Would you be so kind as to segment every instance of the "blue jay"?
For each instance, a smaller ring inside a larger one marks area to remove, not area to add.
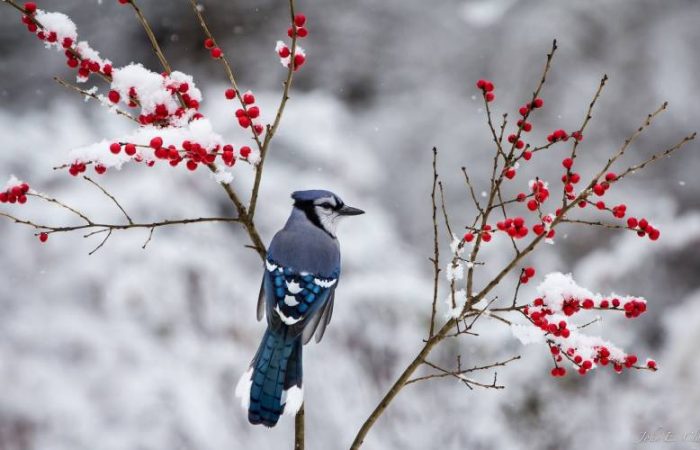
[[[342,217],[364,214],[362,210],[348,206],[334,193],[323,190],[296,191],[291,195],[294,202],[291,214],[284,227],[274,237],[270,244],[257,306],[257,317],[259,321],[266,314],[268,326],[248,370],[241,378],[236,387],[235,393],[248,413],[248,422],[273,427],[282,413],[293,415],[299,410],[303,402],[302,373],[302,348],[315,334],[317,343],[321,340],[332,315],[335,290],[340,276],[340,252],[336,234],[336,225]]]

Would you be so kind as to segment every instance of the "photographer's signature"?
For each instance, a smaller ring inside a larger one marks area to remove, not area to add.
[[[700,444],[700,428],[699,430],[684,432],[680,432],[664,429],[662,426],[653,431],[642,431],[636,443],[642,444],[651,443],[673,443],[684,442]]]

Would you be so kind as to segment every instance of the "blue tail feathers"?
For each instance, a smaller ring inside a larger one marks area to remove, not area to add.
[[[272,331],[268,328],[263,336],[262,341],[252,362],[250,370],[244,374],[236,389],[236,395],[241,397],[244,407],[247,405],[249,423],[254,424],[262,424],[269,427],[274,427],[283,412],[294,414],[301,405],[302,365],[302,345],[300,336],[288,337],[285,332],[280,333]]]

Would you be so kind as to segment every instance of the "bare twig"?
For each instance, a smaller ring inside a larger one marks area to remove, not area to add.
[[[282,116],[289,97],[289,93],[292,83],[295,66],[295,59],[297,48],[297,35],[296,31],[292,33],[292,38],[290,58],[286,79],[283,83],[284,87],[275,118],[272,124],[267,126],[266,133],[263,143],[260,156],[260,160],[256,168],[255,178],[249,204],[249,212],[251,219],[254,217],[263,170],[270,143],[276,132],[281,122]],[[294,21],[295,11],[294,0],[289,0],[289,11],[292,30],[297,30]]]
[[[127,220],[129,224],[133,224],[134,222],[125,210],[116,199],[114,196],[107,191],[99,184],[87,176],[83,176],[84,179],[94,185],[118,207],[124,215]]]
[[[434,270],[433,298],[429,334],[429,339],[433,337],[435,326],[435,321],[437,310],[438,286],[438,279],[440,271],[439,260],[439,236],[437,218],[436,190],[438,181],[437,166],[437,148],[433,146],[433,160],[432,164],[433,172],[433,179],[431,195],[432,207],[433,237],[433,257],[429,259],[432,261]]]
[[[58,77],[52,78],[59,84],[65,87],[73,90],[85,96],[101,102],[100,97],[93,93],[89,92],[62,79]],[[122,116],[127,118],[136,123],[139,124],[139,121],[135,117],[128,113],[122,110],[115,107],[110,107],[110,111],[111,110]]]

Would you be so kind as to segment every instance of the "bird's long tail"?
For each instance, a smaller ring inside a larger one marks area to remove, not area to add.
[[[282,334],[273,332],[268,328],[265,333],[261,343],[248,371],[241,378],[236,388],[235,395],[240,397],[243,407],[248,410],[248,419],[251,424],[262,424],[269,427],[274,427],[282,413],[295,415],[303,402],[302,375],[302,347],[301,336],[289,338]]]

